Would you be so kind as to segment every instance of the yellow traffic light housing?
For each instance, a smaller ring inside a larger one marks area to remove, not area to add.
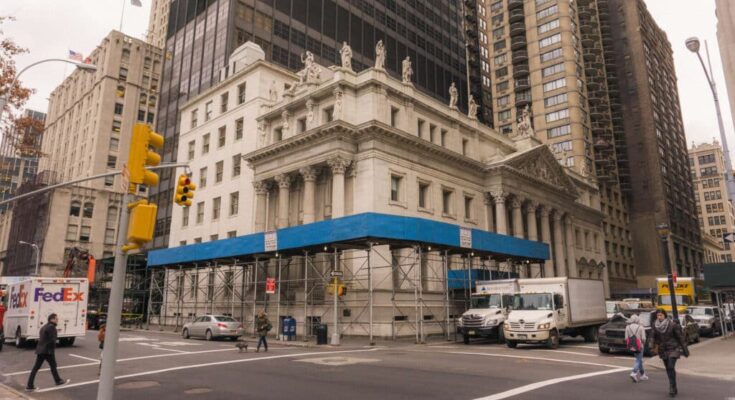
[[[175,191],[175,195],[174,202],[181,206],[191,206],[194,193],[196,186],[187,175],[183,174],[179,176],[177,182],[177,186]]]
[[[164,143],[164,137],[151,130],[150,126],[140,123],[136,123],[133,129],[128,158],[128,166],[130,174],[130,183],[134,184],[157,185],[159,180],[158,174],[146,170],[146,166],[157,166],[160,162],[161,156],[155,152],[150,150],[151,147],[157,149],[162,148]]]
[[[140,201],[129,204],[130,214],[127,235],[127,245],[123,246],[122,250],[127,251],[139,248],[146,243],[152,240],[155,228],[157,208],[156,204],[149,204],[147,200],[140,200]]]

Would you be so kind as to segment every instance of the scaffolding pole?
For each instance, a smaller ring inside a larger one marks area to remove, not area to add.
[[[259,258],[255,256],[254,273],[254,279],[253,284],[254,282],[253,297],[252,315],[253,327],[253,337],[255,337],[257,333],[257,328],[255,323],[256,319],[257,292],[258,283],[257,278],[258,280],[258,272]]]
[[[449,295],[448,272],[448,267],[447,252],[445,249],[442,259],[443,272],[444,294],[445,321],[445,326],[446,340],[450,342],[450,332],[449,328],[450,324],[449,309]]]
[[[373,249],[373,244],[372,241],[369,245],[369,249],[367,255],[367,262],[368,284],[368,292],[369,314],[369,341],[371,346],[375,345],[373,337],[373,291],[372,274],[371,257]]]
[[[282,329],[281,326],[281,279],[282,261],[282,257],[277,257],[277,280],[278,278],[277,287],[277,311],[276,320],[277,324],[276,325],[277,329],[275,333],[276,333],[276,338],[280,338],[280,333]]]
[[[307,326],[308,312],[308,277],[309,261],[308,250],[303,253],[305,254],[304,259],[305,257],[304,268],[304,335],[303,340],[304,342],[308,341],[308,333],[309,327]]]

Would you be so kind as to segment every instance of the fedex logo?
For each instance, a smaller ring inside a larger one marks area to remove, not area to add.
[[[43,288],[36,288],[34,294],[34,301],[38,301],[40,299],[46,302],[63,302],[82,301],[84,293],[80,292],[74,292],[72,288],[63,288],[57,292],[54,293],[50,292],[45,292]]]
[[[27,305],[27,297],[28,293],[25,289],[24,285],[19,285],[19,288],[17,292],[15,291],[16,287],[12,287],[11,290],[10,300],[9,304],[11,309],[20,308],[25,308]]]

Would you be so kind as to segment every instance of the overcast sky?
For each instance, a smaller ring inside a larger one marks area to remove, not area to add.
[[[111,29],[119,29],[122,6],[125,2],[123,32],[134,37],[143,38],[147,28],[150,0],[142,0],[143,8],[131,6],[129,0],[0,0],[0,15],[14,16],[17,20],[3,26],[6,35],[15,39],[17,43],[29,49],[29,53],[17,59],[19,69],[36,60],[55,57],[66,58],[69,49],[88,55]],[[716,21],[714,0],[646,0],[650,11],[660,27],[666,31],[673,48],[679,91],[688,147],[694,141],[701,143],[719,136],[713,100],[697,58],[684,47],[686,37],[695,36],[708,41],[715,76],[718,86],[726,128],[731,149],[735,148],[733,125],[716,37]],[[22,80],[26,85],[36,89],[36,93],[27,104],[29,108],[46,111],[48,94],[71,72],[73,67],[60,63],[50,63],[35,67],[24,74]]]

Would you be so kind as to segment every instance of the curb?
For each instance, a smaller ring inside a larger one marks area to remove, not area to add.
[[[33,398],[10,387],[10,386],[0,383],[0,400],[12,399],[16,399],[33,400]],[[5,397],[8,393],[12,396],[9,397]]]

